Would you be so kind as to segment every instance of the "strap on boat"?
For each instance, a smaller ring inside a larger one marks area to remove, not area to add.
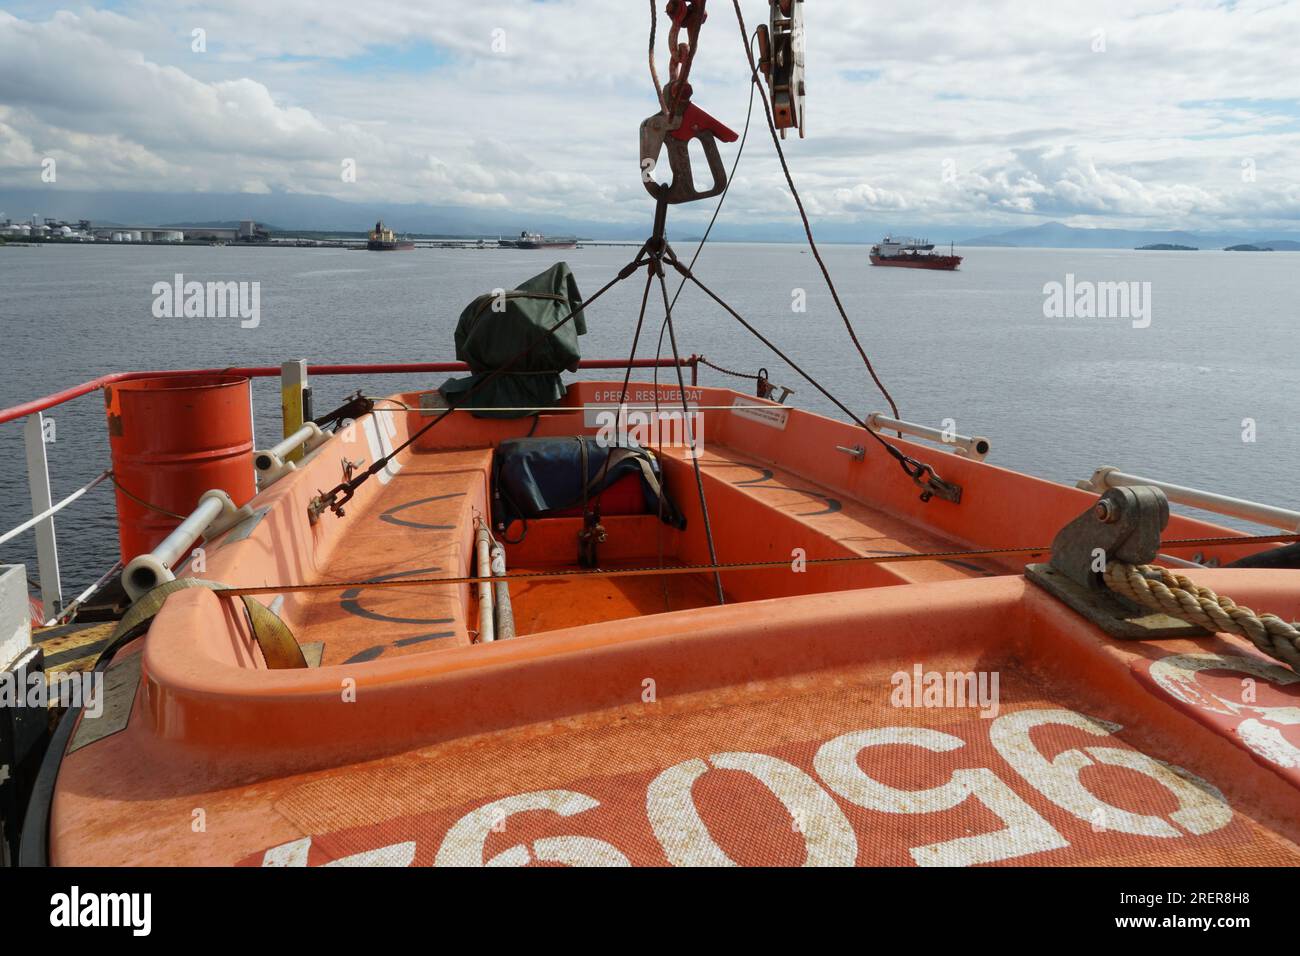
[[[263,655],[268,669],[305,668],[309,666],[299,644],[287,625],[270,609],[250,596],[241,595],[252,633]],[[119,623],[110,641],[141,628],[155,617],[171,594],[179,590],[198,587],[218,591],[230,589],[229,585],[197,578],[180,578],[159,585],[134,602]]]
[[[595,568],[599,566],[598,545],[606,541],[606,531],[600,521],[600,498],[597,496],[594,508],[589,503],[589,493],[602,476],[598,475],[592,482],[587,481],[589,462],[589,454],[585,436],[575,436],[579,445],[580,463],[581,508],[583,527],[578,536],[578,564],[584,568]]]
[[[642,449],[619,446],[610,449],[605,464],[599,473],[592,477],[584,489],[582,501],[585,501],[588,495],[597,494],[597,487],[605,478],[607,473],[626,460],[631,459],[639,466],[652,492],[658,497],[662,494],[659,482],[650,466],[647,456],[648,452]],[[585,474],[586,466],[586,457],[584,444],[583,466]],[[580,436],[579,441],[584,441]]]
[[[23,821],[18,850],[18,865],[25,867],[47,867],[49,863],[49,821],[56,780],[71,737],[83,710],[83,704],[77,702],[66,711],[55,730],[40,766]],[[228,585],[196,578],[183,578],[163,583],[139,598],[121,619],[93,668],[93,673],[104,674],[114,657],[121,649],[143,633],[171,594],[182,589],[202,587],[217,591],[230,589]],[[297,641],[284,623],[268,608],[247,595],[240,595],[248,612],[251,627],[269,668],[278,669],[308,666]]]
[[[605,478],[609,472],[627,460],[632,460],[639,468],[644,481],[657,501],[662,504],[664,512],[672,519],[669,523],[681,525],[681,515],[665,493],[660,481],[652,466],[651,457],[653,453],[647,449],[618,446],[610,449],[604,466],[588,483],[580,500],[585,514],[588,496],[595,495],[599,503],[599,493],[596,488]],[[587,468],[586,447],[584,443],[583,453],[582,471],[585,475]],[[578,437],[579,443],[583,442],[584,438]]]

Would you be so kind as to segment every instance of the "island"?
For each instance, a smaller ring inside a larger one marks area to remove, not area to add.
[[[1254,252],[1268,252],[1275,251],[1270,247],[1262,246],[1258,246],[1250,244],[1241,244],[1225,247],[1225,251]]]
[[[1135,248],[1139,251],[1198,251],[1198,247],[1193,247],[1184,245],[1165,243],[1156,243]]]

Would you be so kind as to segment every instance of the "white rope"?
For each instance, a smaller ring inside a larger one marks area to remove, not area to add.
[[[1223,632],[1245,637],[1264,653],[1287,664],[1294,670],[1300,671],[1300,628],[1270,613],[1257,613],[1250,608],[1238,605],[1229,597],[1220,595],[1171,570],[1151,565],[1134,565],[1112,561],[1107,566],[1104,577],[1109,588],[1140,605],[1199,626],[1212,633]]]
[[[61,510],[107,479],[112,472],[106,470],[86,485],[75,491],[64,499],[0,536],[0,544],[3,544]]]

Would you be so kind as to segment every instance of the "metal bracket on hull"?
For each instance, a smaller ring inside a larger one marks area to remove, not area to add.
[[[927,503],[935,496],[955,504],[960,504],[963,491],[962,486],[955,483],[946,481],[939,476],[930,465],[902,455],[899,459],[903,469],[917,486],[921,488],[920,500]]]
[[[1026,577],[1112,636],[1127,640],[1206,636],[1205,630],[1164,614],[1153,613],[1112,592],[1102,577],[1107,563],[1113,560],[1142,565],[1157,559],[1161,535],[1169,519],[1169,504],[1162,490],[1150,486],[1113,488],[1101,496],[1093,507],[1066,526],[1054,538],[1050,563],[1027,565]]]

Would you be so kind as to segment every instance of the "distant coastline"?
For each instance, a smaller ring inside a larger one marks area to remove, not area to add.
[[[249,219],[222,221],[178,221],[171,218],[159,225],[126,225],[113,221],[39,219],[35,216],[23,222],[0,221],[0,245],[9,247],[77,244],[110,245],[200,245],[248,248],[329,248],[366,249],[367,233],[364,229],[289,228]],[[963,239],[960,227],[931,231],[966,249],[984,248],[1182,252],[1186,251],[1277,252],[1300,252],[1300,238],[1256,238],[1260,232],[1244,236],[1216,235],[1174,231],[1163,232],[1066,226],[1060,223],[1047,223],[1018,230]],[[436,231],[404,230],[402,234],[420,248],[469,249],[498,248],[498,239],[509,233]],[[836,221],[813,226],[820,245],[869,247],[880,233],[875,227],[852,227]],[[744,236],[715,230],[711,243],[804,246],[803,236],[773,236],[759,223]],[[608,229],[571,232],[579,248],[604,246],[619,247],[639,245],[644,240],[633,225],[623,236]],[[670,232],[669,239],[685,247],[694,247],[700,239],[695,227],[687,223],[680,235]]]

